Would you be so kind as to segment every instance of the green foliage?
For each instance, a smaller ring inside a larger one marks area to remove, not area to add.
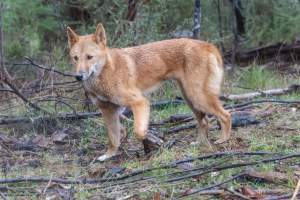
[[[4,16],[5,50],[7,58],[19,58],[25,55],[35,56],[44,55],[46,51],[50,51],[54,48],[66,49],[66,36],[65,29],[68,24],[80,34],[92,33],[95,29],[96,24],[100,22],[104,24],[108,35],[108,40],[110,45],[120,47],[135,45],[145,43],[151,41],[164,39],[174,37],[175,33],[179,33],[183,32],[191,34],[193,25],[193,21],[194,1],[168,0],[163,0],[139,1],[137,8],[137,14],[134,21],[127,21],[126,17],[128,6],[126,1],[122,0],[114,0],[110,1],[98,0],[83,0],[49,1],[33,0],[35,1],[18,0],[12,1],[8,0],[4,0]],[[292,40],[299,34],[300,26],[300,9],[299,2],[295,0],[289,0],[285,1],[277,0],[254,0],[250,1],[246,0],[242,0],[243,13],[246,20],[246,34],[242,45],[246,47],[255,46],[266,43],[272,43],[282,41],[286,42]],[[222,41],[227,49],[231,48],[232,34],[232,11],[230,1],[214,0],[203,0],[201,3],[201,13],[202,17],[201,26],[201,39],[218,43]],[[218,17],[217,2],[220,3],[220,22]],[[219,32],[222,31],[222,38]]]
[[[5,38],[5,50],[7,56],[13,58],[18,58],[25,55],[34,55],[38,53],[43,46],[44,41],[53,38],[57,37],[56,32],[59,23],[56,17],[53,12],[53,7],[42,2],[37,0],[32,1],[22,0],[8,1],[10,0],[4,0],[4,14],[3,19]]]
[[[299,1],[293,0],[288,0],[284,1],[278,0],[267,1],[255,0],[250,1],[244,0],[243,2],[245,9],[247,31],[247,37],[252,45],[257,45],[263,43],[272,43],[281,41],[284,42],[289,42],[294,39],[297,34],[299,35],[300,25],[300,5]]]
[[[239,83],[240,81],[240,86],[251,89],[265,89],[268,87],[273,87],[280,86],[282,82],[278,75],[273,72],[263,68],[262,66],[253,66],[249,68],[240,72],[240,78]]]

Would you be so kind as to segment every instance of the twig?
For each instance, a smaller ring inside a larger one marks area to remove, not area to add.
[[[202,192],[203,191],[209,190],[213,188],[215,188],[227,183],[240,178],[244,176],[244,173],[239,173],[241,174],[238,174],[228,179],[226,179],[226,180],[219,183],[208,186],[204,188],[196,189],[190,192],[184,194],[180,196],[180,198],[192,195],[198,193]]]
[[[52,178],[51,181],[53,182],[67,184],[93,184],[107,182],[117,181],[121,180],[141,174],[155,170],[170,168],[174,168],[175,167],[179,164],[187,162],[192,162],[196,160],[203,160],[211,158],[215,158],[225,156],[246,155],[265,155],[272,154],[274,153],[264,152],[219,152],[221,153],[210,154],[202,156],[175,161],[161,166],[159,167],[149,168],[138,170],[135,171],[129,174],[126,174],[122,176],[114,178],[91,179],[77,179],[71,180],[60,178]],[[29,182],[49,182],[50,178],[42,177],[20,177],[16,178],[0,179],[0,184],[8,183]],[[143,180],[148,179],[154,177],[141,177],[141,178],[137,180]]]
[[[11,88],[12,92],[25,102],[27,104],[31,107],[39,111],[41,111],[46,114],[49,114],[49,112],[41,108],[37,105],[33,103],[24,96],[11,81],[12,80],[8,80],[8,77],[4,75],[3,79],[2,80],[3,82]]]
[[[4,118],[0,119],[0,125],[7,125],[19,123],[30,123],[34,124],[39,123],[45,121],[47,122],[55,120],[74,120],[85,119],[93,117],[97,117],[101,116],[101,113],[99,112],[91,112],[87,113],[67,113],[49,116],[45,116],[33,117],[32,118],[28,117],[20,117]]]
[[[166,133],[167,134],[179,132],[184,130],[196,128],[197,124],[198,123],[192,123],[190,124],[184,125],[175,127],[167,130]]]
[[[255,100],[242,103],[234,104],[230,105],[226,105],[225,108],[226,109],[231,109],[238,108],[246,106],[253,104],[264,103],[271,103],[288,104],[300,104],[300,101],[294,100],[283,100],[267,99],[264,99],[260,100]]]
[[[276,200],[287,199],[293,196],[291,195],[293,194],[284,194],[286,195],[277,196],[273,197],[265,198],[265,200]],[[298,194],[297,196],[299,196]]]
[[[52,179],[52,175],[50,178],[50,179],[47,184],[43,191],[42,195],[46,195],[45,194],[47,190],[51,184]]]
[[[241,199],[250,200],[252,199],[244,195],[229,188],[224,187],[220,187],[222,188],[226,191],[227,191],[240,198]]]
[[[188,175],[177,177],[166,180],[166,182],[172,182],[190,178],[196,177],[209,173],[217,171],[220,171],[228,169],[237,168],[241,167],[254,165],[276,161],[283,160],[295,157],[300,157],[300,153],[294,153],[296,154],[292,154],[278,157],[267,159],[260,160],[256,161],[249,162],[237,163],[220,166],[216,166],[200,172],[188,174]]]
[[[52,71],[56,73],[64,76],[73,77],[75,78],[79,76],[78,75],[71,73],[66,72],[62,72],[58,70],[54,69],[54,67],[49,68],[47,67],[42,66],[33,61],[34,60],[28,57],[25,57],[26,60],[29,61],[29,62],[31,65],[39,68],[42,69],[49,71]]]
[[[212,190],[205,190],[201,192],[197,193],[197,195],[220,195],[224,194],[224,190],[216,190],[210,189]]]
[[[295,200],[298,194],[300,187],[300,179],[299,179],[296,187],[292,197],[291,200]]]
[[[6,196],[1,192],[0,191],[0,195],[3,200],[8,200]]]

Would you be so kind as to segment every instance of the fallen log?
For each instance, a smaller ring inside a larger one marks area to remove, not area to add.
[[[247,166],[251,166],[259,164],[266,163],[283,160],[296,157],[300,157],[300,153],[297,153],[293,154],[272,158],[254,161],[237,163],[229,164],[221,166],[216,166],[203,171],[192,173],[185,175],[173,178],[167,179],[165,182],[169,183],[195,177],[198,177],[212,172],[221,171],[228,169],[237,168]],[[193,171],[193,169],[190,170]],[[185,173],[187,171],[186,169]]]
[[[299,92],[300,94],[300,85],[298,84],[293,84],[286,88],[280,88],[254,92],[242,94],[234,94],[224,95],[219,98],[222,100],[239,100],[252,99],[258,97],[262,97],[275,96],[287,94],[295,92]]]
[[[257,63],[263,63],[271,61],[278,61],[278,59],[283,59],[283,60],[295,62],[295,61],[300,59],[300,41],[296,41],[295,43],[288,44],[284,43],[280,43],[262,46],[251,49],[247,51],[241,52],[236,52],[235,57],[236,62],[243,63],[250,63],[255,61]],[[232,53],[226,53],[228,54],[224,55],[225,61],[230,61],[232,56]]]
[[[97,117],[101,116],[101,113],[99,112],[90,112],[88,113],[65,113],[51,116],[47,116],[29,117],[10,117],[0,118],[0,125],[9,125],[21,123],[30,123],[34,125],[42,123],[49,122],[57,120],[68,121],[76,120],[85,119],[93,117]]]

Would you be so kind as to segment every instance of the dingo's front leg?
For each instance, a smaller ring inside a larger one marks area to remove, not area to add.
[[[120,134],[122,127],[120,123],[119,116],[119,106],[109,103],[101,103],[101,105],[98,104],[102,113],[104,121],[107,127],[109,141],[109,145],[106,153],[103,155],[97,158],[97,160],[102,161],[106,160],[116,155],[117,152],[120,145]]]
[[[138,140],[143,141],[144,147],[145,152],[147,153],[150,151],[145,141],[148,128],[149,119],[150,113],[150,105],[147,99],[145,98],[140,98],[140,99],[136,101],[131,104],[131,109],[133,113],[134,117],[134,133]]]
[[[143,98],[141,98],[141,99],[132,103],[131,107],[134,117],[134,133],[137,138],[138,139],[142,141],[143,140],[144,140],[147,133],[149,117],[150,113],[150,105],[147,99]]]
[[[132,103],[130,107],[131,107],[134,117],[134,132],[136,136],[139,140],[143,142],[144,148],[144,150],[146,154],[150,152],[151,148],[155,145],[156,145],[160,146],[163,142],[161,139],[152,134],[148,132],[148,127],[150,112],[150,105],[147,99],[145,98],[140,98],[139,100]]]

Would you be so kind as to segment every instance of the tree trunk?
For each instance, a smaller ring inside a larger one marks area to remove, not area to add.
[[[134,21],[135,17],[136,17],[137,11],[138,0],[128,0],[128,7],[127,11],[126,20],[130,21]]]
[[[239,37],[240,37],[245,34],[245,18],[242,13],[242,9],[243,9],[242,7],[241,0],[231,0],[231,4],[233,5],[233,10],[235,15],[236,27],[237,33]]]
[[[1,0],[0,5],[0,79],[1,81],[3,77],[4,65],[3,45],[4,47],[3,43],[4,39],[3,41],[3,33],[2,26],[3,28],[2,19],[3,7],[3,3]]]
[[[221,13],[221,9],[220,0],[216,0],[216,4],[218,17],[218,22],[219,34],[220,40],[221,38],[220,44],[222,52],[223,54],[225,51],[223,40],[224,35],[223,34],[223,23]]]
[[[201,5],[200,0],[195,0],[194,18],[193,37],[194,39],[198,39],[200,34],[201,17]]]

